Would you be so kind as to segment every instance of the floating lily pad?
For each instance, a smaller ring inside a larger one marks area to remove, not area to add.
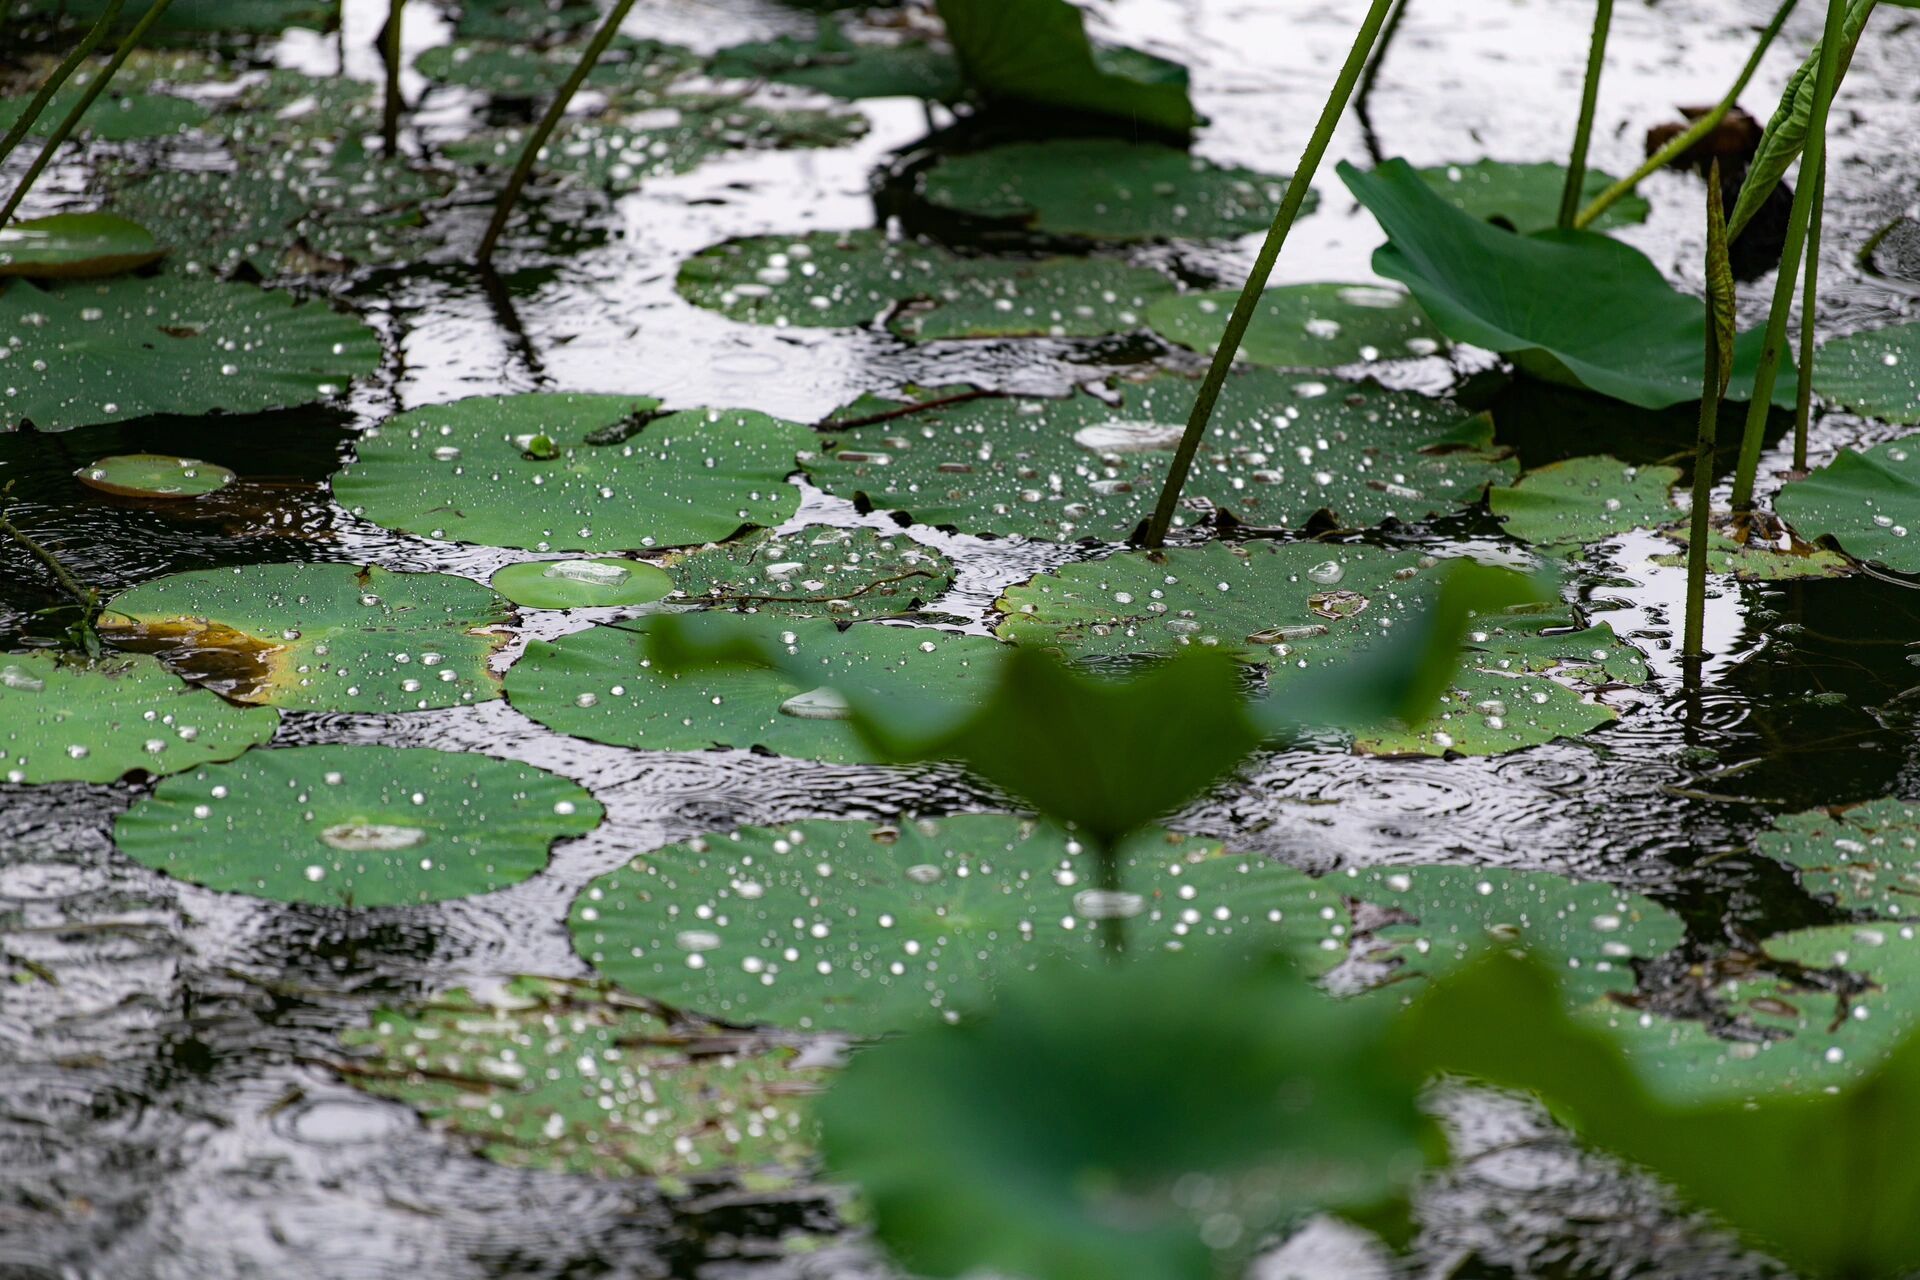
[[[1188,643],[1223,648],[1266,663],[1269,686],[1311,678],[1316,670],[1375,643],[1388,629],[1428,605],[1434,593],[1431,559],[1359,546],[1253,542],[1177,549],[1156,555],[1133,553],[1073,564],[1008,590],[999,601],[999,635],[1026,644],[1044,644],[1076,657],[1162,653]],[[1557,608],[1494,615],[1477,621],[1438,713],[1421,724],[1367,735],[1354,744],[1360,750],[1385,754],[1495,754],[1586,732],[1617,717],[1614,711],[1586,696],[1596,686],[1645,680],[1644,662],[1605,626],[1582,628],[1568,611]]]
[[[621,746],[672,751],[757,748],[787,756],[844,763],[879,761],[845,723],[845,703],[827,691],[766,668],[744,667],[659,674],[647,656],[648,616],[630,621],[576,632],[553,642],[533,641],[506,677],[507,696],[515,708],[558,732]],[[903,690],[937,688],[948,691],[967,682],[989,680],[1000,645],[988,637],[862,622],[843,632],[830,620],[795,621],[788,633],[794,652],[819,655],[821,687],[851,669],[870,682],[898,679]]]
[[[571,924],[577,951],[625,990],[736,1023],[781,1025],[868,1035],[904,1029],[940,1011],[978,1006],[997,981],[1054,958],[1096,963],[1102,952],[1094,921],[1114,911],[1128,916],[1129,945],[1144,951],[1168,946],[1242,948],[1253,955],[1284,947],[1319,955],[1323,966],[1339,957],[1316,946],[1329,932],[1317,909],[1334,896],[1297,871],[1266,860],[1227,854],[1216,844],[1156,831],[1139,835],[1122,850],[1126,895],[1088,892],[1092,861],[1061,831],[1007,815],[972,815],[886,826],[857,822],[803,822],[775,829],[752,827],[650,852],[592,883],[574,902]]]
[[[788,534],[768,534],[679,554],[665,565],[679,595],[722,607],[793,617],[831,616],[846,619],[894,615],[943,595],[953,582],[953,566],[942,554],[899,535],[883,535],[871,529],[810,526]]]
[[[111,456],[99,459],[74,473],[83,485],[118,496],[154,499],[187,499],[206,495],[224,488],[234,480],[234,473],[226,468],[198,460],[158,454],[143,453]]]
[[[44,289],[26,281],[13,281],[0,292],[0,331],[12,344],[0,378],[0,428],[28,419],[45,432],[160,413],[242,412],[304,404],[337,395],[351,378],[377,369],[382,351],[377,336],[361,322],[316,302],[305,303],[247,285],[163,276],[62,284]]]
[[[1920,424],[1920,322],[1852,334],[1823,344],[1816,353],[1814,385],[1823,397],[1860,414],[1903,425]]]
[[[1855,572],[1854,564],[1841,554],[1813,546],[1789,535],[1784,546],[1741,541],[1716,526],[1708,538],[1708,571],[1754,582],[1845,577]],[[1675,568],[1685,567],[1689,559],[1684,549],[1678,553],[1653,557],[1654,563]],[[1666,536],[1685,547],[1689,540],[1687,527],[1664,531]]]
[[[110,90],[101,94],[81,118],[76,132],[113,142],[166,137],[192,128],[208,118],[208,110],[197,103],[167,94],[139,93],[117,94]],[[71,83],[56,93],[28,130],[30,137],[49,138],[84,93],[84,86]],[[0,99],[0,132],[12,127],[29,103],[29,97]]]
[[[328,139],[325,145],[295,144],[270,156],[263,155],[232,170],[167,169],[110,173],[106,182],[113,207],[141,221],[178,248],[178,259],[224,276],[247,264],[264,276],[342,274],[360,266],[415,262],[440,243],[438,232],[422,210],[446,196],[453,186],[452,174],[417,167]]]
[[[207,33],[225,36],[246,35],[282,36],[289,25],[324,31],[336,27],[340,19],[339,0],[196,0],[170,7],[156,22],[157,31]],[[104,14],[109,0],[18,0],[28,10],[65,18],[77,24],[91,24]],[[153,0],[131,0],[120,10],[119,23],[130,27],[152,7]]]
[[[842,111],[767,108],[719,96],[674,95],[644,111],[608,120],[574,119],[563,121],[544,145],[539,157],[542,170],[573,174],[616,195],[633,191],[650,177],[687,172],[710,160],[734,151],[837,147],[863,136],[868,126],[864,116]],[[482,168],[509,168],[518,161],[526,134],[511,128],[450,142],[443,150],[450,159]]]
[[[1285,368],[1329,370],[1353,365],[1435,355],[1448,346],[1418,305],[1404,292],[1375,285],[1315,284],[1271,288],[1263,293],[1236,358],[1247,363]],[[1209,355],[1219,346],[1239,291],[1224,290],[1184,294],[1161,299],[1148,309],[1147,319],[1157,334],[1187,348]]]
[[[353,461],[333,477],[334,494],[344,506],[388,528],[423,536],[539,551],[609,550],[693,544],[727,538],[750,526],[779,526],[799,509],[800,491],[785,481],[815,437],[808,428],[755,412],[696,409],[662,414],[656,399],[635,396],[528,394],[474,397],[403,413],[362,435]]]
[[[1340,176],[1379,220],[1390,241],[1373,256],[1377,273],[1405,284],[1445,336],[1502,353],[1533,376],[1589,389],[1643,408],[1660,408],[1699,400],[1704,379],[1705,311],[1698,299],[1675,290],[1641,252],[1598,233],[1552,231],[1520,236],[1479,220],[1448,203],[1406,162],[1392,159],[1370,173],[1342,163]],[[1764,335],[1756,329],[1738,338],[1728,398],[1743,399],[1750,392]],[[1779,381],[1775,399],[1791,406],[1794,380],[1790,374]]]
[[[813,1130],[808,1099],[823,1073],[797,1067],[795,1049],[770,1047],[717,1029],[699,1038],[642,1004],[602,987],[523,976],[483,1002],[461,989],[419,1007],[376,1010],[370,1028],[344,1032],[343,1043],[357,1053],[345,1076],[356,1088],[415,1107],[437,1128],[461,1135],[501,1164],[599,1176],[662,1178],[732,1169],[789,1172],[809,1160]]]
[[[733,239],[702,251],[681,266],[677,287],[688,300],[739,321],[785,327],[870,327],[884,322],[895,335],[916,340],[1027,336],[1094,337],[1137,328],[1148,305],[1175,288],[1170,279],[1153,270],[1097,258],[1001,259],[963,257],[933,246],[888,240],[877,230]]]
[[[1115,385],[1118,405],[1083,390],[1063,399],[1019,397],[962,397],[949,388],[927,393],[927,408],[828,436],[805,469],[819,487],[873,509],[903,512],[919,523],[974,532],[1065,540],[1080,538],[1126,539],[1151,513],[1199,385],[1192,379],[1170,374]],[[1303,527],[1324,511],[1336,525],[1365,528],[1390,518],[1410,522],[1476,502],[1487,486],[1518,474],[1485,417],[1470,417],[1445,401],[1368,386],[1337,389],[1257,369],[1229,376],[1185,494],[1188,508],[1218,509],[1249,525]]]
[[[1669,495],[1681,476],[1677,468],[1656,465],[1635,467],[1604,455],[1573,458],[1530,471],[1513,486],[1490,489],[1489,506],[1511,536],[1545,547],[1573,549],[1634,529],[1656,527],[1679,519]]]
[[[1115,241],[1179,238],[1200,239],[1234,237],[1266,230],[1285,192],[1287,179],[1236,167],[1221,167],[1172,146],[1107,139],[1067,139],[1017,143],[942,158],[921,179],[921,193],[934,205],[980,217],[1013,220],[1042,233]]]
[[[1775,509],[1801,537],[1812,540],[1831,540],[1849,555],[1905,573],[1920,573],[1920,549],[1909,531],[1920,526],[1920,438],[1908,436],[1860,450],[1842,448],[1833,461],[1801,479],[1788,482],[1775,498]]]
[[[673,590],[673,578],[656,566],[618,557],[525,562],[502,567],[490,580],[495,591],[519,606],[542,609],[632,606],[659,600]]]
[[[422,51],[413,68],[428,79],[506,98],[545,97],[558,91],[583,56],[584,44],[563,44],[544,47],[462,41]],[[585,86],[622,97],[651,97],[663,91],[674,80],[697,66],[700,60],[689,49],[656,41],[617,37],[602,54],[585,81]]]
[[[149,656],[117,655],[88,662],[69,661],[49,651],[0,655],[0,774],[10,783],[110,782],[136,770],[162,775],[229,758],[272,737],[280,720],[277,711],[236,708],[212,693],[185,685]]]
[[[764,79],[795,85],[847,100],[887,97],[915,97],[948,103],[961,95],[963,87],[959,66],[951,53],[916,40],[893,44],[854,43],[836,28],[823,25],[820,33],[810,40],[784,36],[768,41],[734,45],[715,53],[707,72],[715,78]]]
[[[434,573],[401,573],[336,564],[271,564],[171,574],[113,597],[99,623],[102,633],[118,645],[156,653],[178,672],[240,702],[300,710],[387,712],[461,705],[500,696],[487,660],[507,639],[497,628],[509,617],[506,604],[490,590],[466,578]]]
[[[460,39],[509,41],[547,41],[567,38],[601,19],[598,7],[589,0],[463,0],[455,22],[455,33]]]
[[[114,842],[126,856],[166,874],[211,888],[288,902],[366,908],[410,905],[479,895],[519,883],[544,868],[553,842],[593,830],[603,818],[599,802],[575,783],[534,767],[475,754],[415,748],[327,745],[254,752],[230,764],[212,766],[167,779],[115,823]]]
[[[117,275],[157,260],[167,253],[146,227],[116,215],[98,212],[65,214],[14,222],[0,229],[0,276],[23,276],[37,278],[81,278]]]
[[[1134,49],[1093,44],[1086,34],[1082,10],[1065,0],[1025,0],[1016,23],[1008,23],[1005,0],[938,0],[937,8],[971,89],[986,98],[1114,117],[1133,127],[1183,135],[1202,123],[1189,98],[1187,70],[1180,65]]]
[[[1475,162],[1420,169],[1418,174],[1448,203],[1477,219],[1504,223],[1507,228],[1524,234],[1555,229],[1567,170],[1557,163],[1525,164],[1483,160]],[[1595,231],[1644,222],[1651,210],[1647,201],[1637,194],[1627,194],[1588,225]],[[1585,171],[1580,204],[1585,205],[1608,189],[1616,179],[1600,170],[1590,168]]]
[[[1848,910],[1869,910],[1884,916],[1903,917],[1920,913],[1920,804],[1888,797],[1837,810],[1821,809],[1781,816],[1755,841],[1758,852],[1797,869],[1804,885],[1814,893],[1830,896]]]

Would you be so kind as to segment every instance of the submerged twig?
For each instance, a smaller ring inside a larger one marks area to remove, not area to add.
[[[1585,183],[1586,163],[1610,30],[1613,0],[1598,0],[1583,88],[1581,107],[1566,172],[1557,221],[1559,229],[1568,230],[1575,228],[1580,198]]]
[[[171,5],[172,0],[154,0],[153,4],[124,38],[108,63],[90,83],[47,141],[0,211],[0,227],[4,227],[53,157],[147,33]]]
[[[530,177],[539,153],[564,115],[571,101],[612,41],[633,5],[635,0],[617,0],[525,143],[507,184],[500,195],[476,256],[477,263],[483,267],[489,266],[498,241],[504,230],[514,205]]]
[[[1224,382],[1292,225],[1304,203],[1339,118],[1344,113],[1395,0],[1373,0],[1316,125],[1228,321],[1201,386],[1142,542],[1145,547],[1156,548],[1164,544],[1180,495]]]
[[[91,54],[118,19],[125,0],[108,0],[108,4],[90,30],[42,84],[0,142],[0,163],[6,159],[31,128],[53,97],[85,59]]]
[[[1755,74],[1764,56],[1799,0],[1785,0],[1763,32],[1753,52],[1732,86],[1718,103],[1651,156],[1633,172],[1605,189],[1580,211],[1572,224],[1577,230],[1587,227],[1647,178],[1673,162],[1714,131],[1730,113]]]

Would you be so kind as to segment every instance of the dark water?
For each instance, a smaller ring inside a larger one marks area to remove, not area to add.
[[[57,979],[0,989],[0,1277],[236,1277],[854,1277],[885,1274],[818,1187],[771,1200],[712,1185],[686,1194],[501,1168],[422,1130],[408,1110],[349,1090],[325,1066],[338,1034],[378,1003],[517,973],[579,974],[564,926],[566,904],[586,881],[670,840],[745,823],[938,811],[990,802],[954,775],[826,766],[736,753],[646,754],[560,737],[499,703],[399,717],[288,715],[277,743],[372,742],[487,751],[548,767],[592,788],[610,819],[531,881],[475,901],[355,913],[289,907],[180,884],[119,857],[107,830],[141,785],[0,787],[0,949]],[[23,499],[17,514],[108,592],[178,570],[273,560],[330,560],[485,576],[514,555],[391,535],[331,505],[324,483],[358,431],[396,410],[486,391],[622,390],[813,420],[862,391],[958,381],[1050,393],[1160,352],[1153,341],[901,344],[883,334],[749,329],[679,302],[671,285],[681,257],[727,235],[873,225],[873,178],[928,131],[919,103],[867,104],[872,131],[851,148],[727,157],[616,202],[551,190],[492,293],[453,261],[359,279],[344,293],[389,339],[386,367],[342,405],[241,418],[148,421],[47,436],[0,436],[0,477]],[[1887,795],[1920,798],[1916,584],[1875,579],[1725,588],[1710,606],[1705,678],[1690,685],[1672,648],[1684,587],[1659,538],[1638,534],[1600,548],[1582,576],[1582,603],[1648,654],[1656,676],[1645,688],[1612,695],[1624,718],[1590,737],[1487,760],[1389,761],[1307,752],[1270,758],[1180,821],[1309,868],[1440,860],[1563,871],[1656,893],[1688,919],[1690,949],[1719,947],[1826,917],[1786,872],[1742,852],[1775,813]],[[1329,1228],[1297,1240],[1266,1276],[1758,1276],[1772,1273],[1610,1162],[1578,1152],[1520,1103],[1466,1094],[1443,1100],[1463,1157],[1423,1198],[1421,1244],[1401,1272],[1378,1271]],[[1570,131],[1591,8],[1571,0],[1413,0],[1366,111],[1378,148],[1416,161],[1560,159]],[[1283,171],[1293,160],[1348,39],[1356,5],[1302,0],[1118,0],[1099,9],[1104,31],[1192,65],[1208,158]],[[1879,228],[1920,211],[1920,22],[1896,10],[1878,15],[1837,110],[1822,286],[1833,331],[1884,323],[1920,309],[1913,283],[1869,274],[1854,255]],[[1620,8],[1593,161],[1624,173],[1647,126],[1723,92],[1769,5],[1673,1]],[[199,455],[237,470],[244,483],[186,515],[113,501],[70,483],[81,462],[134,449]],[[1366,279],[1375,226],[1329,174],[1318,213],[1298,225],[1276,280]],[[810,26],[810,15],[748,0],[649,0],[629,30],[706,48]],[[1505,392],[1498,421],[1530,464],[1585,451],[1620,409],[1569,396]],[[1077,552],[918,531],[962,570],[941,610],[978,622],[1000,589]],[[1698,182],[1665,174],[1646,184],[1654,217],[1623,234],[1683,283],[1699,271]],[[344,39],[292,34],[271,55],[312,72],[378,77],[371,39],[386,6],[352,0]],[[48,585],[10,548],[0,551],[0,639],[45,634]],[[1148,250],[1190,279],[1238,283],[1254,246]],[[1820,18],[1802,12],[1763,68],[1747,104],[1763,116]],[[417,142],[458,134],[482,103],[442,89],[421,103]],[[418,1],[407,15],[410,52],[447,39],[445,18]],[[1815,458],[1862,437],[1862,423],[1834,414],[1815,426]],[[84,173],[54,173],[28,212],[84,199]],[[799,522],[883,523],[810,491]],[[484,191],[445,212],[469,247],[485,217]],[[1691,435],[1685,423],[1671,442],[1656,429],[1608,447],[1671,454]],[[1367,132],[1350,116],[1334,156],[1365,161]],[[546,637],[597,620],[586,610],[525,628]],[[1406,380],[1435,387],[1454,371],[1413,368]],[[1766,291],[1745,291],[1752,322]]]

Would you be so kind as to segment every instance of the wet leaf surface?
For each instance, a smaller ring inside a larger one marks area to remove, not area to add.
[[[1914,546],[1908,530],[1920,526],[1920,461],[1914,457],[1915,438],[1904,437],[1862,449],[1842,448],[1832,461],[1803,478],[1787,482],[1775,499],[1775,509],[1801,537],[1817,541],[1834,540],[1848,555],[1905,573],[1920,573],[1920,550]]]
[[[730,46],[719,51],[708,64],[708,74],[717,78],[766,79],[850,100],[891,97],[916,97],[945,103],[960,97],[963,85],[959,66],[951,53],[912,39],[893,44],[854,42],[841,31],[824,28],[812,40],[788,36]]]
[[[1496,222],[1522,234],[1551,230],[1557,226],[1559,206],[1567,175],[1565,167],[1555,163],[1522,164],[1483,160],[1421,169],[1418,174],[1448,203],[1477,219]],[[1651,208],[1646,199],[1631,193],[1617,201],[1590,226],[1597,231],[1644,222]],[[1580,201],[1583,207],[1613,184],[1614,177],[1591,167],[1585,173]]]
[[[538,609],[634,606],[659,600],[673,590],[673,578],[656,566],[620,558],[580,558],[563,560],[522,562],[499,569],[489,581],[493,589],[516,605]]]
[[[199,460],[156,454],[127,454],[101,458],[77,471],[76,478],[89,487],[116,496],[160,500],[187,500],[218,492],[236,479],[231,470]]]
[[[1920,324],[1908,324],[1857,333],[1825,343],[1816,353],[1814,385],[1822,397],[1855,412],[1899,425],[1920,425]]]
[[[1502,519],[1506,533],[1542,547],[1569,551],[1633,529],[1663,526],[1681,517],[1671,501],[1671,491],[1680,478],[1679,469],[1666,466],[1630,466],[1605,455],[1570,459],[1530,471],[1511,487],[1493,488],[1487,500],[1494,515]]]
[[[1236,357],[1245,363],[1303,370],[1325,370],[1440,354],[1448,345],[1407,293],[1373,284],[1316,284],[1268,288],[1262,295]],[[1215,290],[1161,299],[1148,310],[1148,321],[1158,335],[1208,356],[1220,344],[1239,291]]]
[[[833,617],[845,620],[896,615],[937,599],[952,586],[954,567],[946,557],[901,535],[888,535],[861,528],[849,529],[820,525],[781,534],[770,533],[677,554],[665,564],[678,598],[717,607],[785,617]]]
[[[109,276],[129,271],[157,260],[168,251],[147,228],[117,215],[100,213],[72,213],[15,221],[0,230],[0,276],[22,276],[36,278],[79,278]]]

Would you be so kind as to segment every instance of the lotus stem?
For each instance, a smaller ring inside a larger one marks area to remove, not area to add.
[[[53,157],[134,50],[171,4],[173,0],[154,0],[153,4],[121,42],[109,62],[86,88],[45,144],[0,211],[0,228],[6,225]]]
[[[1621,199],[1633,192],[1642,181],[1671,163],[1707,136],[1723,122],[1751,81],[1768,50],[1799,0],[1785,0],[1765,29],[1747,62],[1726,95],[1708,112],[1647,159],[1640,167],[1604,190],[1577,215],[1572,225],[1577,229],[1585,229]]]
[[[1291,227],[1305,201],[1336,126],[1351,98],[1395,0],[1372,0],[1367,13],[1264,240],[1207,370],[1142,544],[1153,549],[1163,545],[1194,458],[1205,433],[1221,389]]]
[[[1557,224],[1562,231],[1575,228],[1581,194],[1584,187],[1587,157],[1610,29],[1613,0],[1598,0],[1585,77],[1581,107],[1563,189]]]
[[[1807,449],[1812,401],[1816,332],[1819,263],[1828,158],[1822,154],[1815,179],[1816,188],[1809,222],[1805,255],[1805,275],[1801,306],[1801,326],[1792,465],[1797,472],[1807,470]]]
[[[1705,353],[1703,390],[1693,464],[1683,648],[1685,658],[1698,658],[1703,654],[1705,591],[1714,467],[1714,455],[1720,406],[1728,382],[1734,330],[1735,288],[1731,272],[1719,162],[1713,162],[1707,184],[1707,239]]]
[[[1103,841],[1097,843],[1094,848],[1097,886],[1102,893],[1114,898],[1123,891],[1118,849]],[[1110,908],[1098,921],[1099,934],[1109,959],[1118,959],[1126,950],[1126,918]]]
[[[37,90],[25,109],[0,141],[0,163],[7,158],[37,120],[51,99],[100,43],[109,29],[118,19],[124,0],[110,0],[106,8],[90,30]]]
[[[512,173],[496,204],[493,215],[477,252],[477,263],[483,267],[488,266],[514,206],[530,177],[540,151],[564,116],[570,102],[613,40],[635,0],[617,0],[536,127],[526,140]]]
[[[399,123],[403,105],[400,80],[402,71],[403,45],[403,13],[405,0],[389,0],[388,19],[382,34],[382,45],[386,71],[385,92],[383,108],[383,143],[386,154],[391,157],[398,154]]]
[[[1808,126],[1808,138],[1801,169],[1803,177],[1795,193],[1761,356],[1756,372],[1733,490],[1733,508],[1737,512],[1751,511],[1757,471],[1780,360],[1786,343],[1789,316],[1799,275],[1814,202],[1821,186],[1818,176],[1825,162],[1827,122],[1831,103],[1837,88],[1847,0],[1829,0],[1822,54]]]

